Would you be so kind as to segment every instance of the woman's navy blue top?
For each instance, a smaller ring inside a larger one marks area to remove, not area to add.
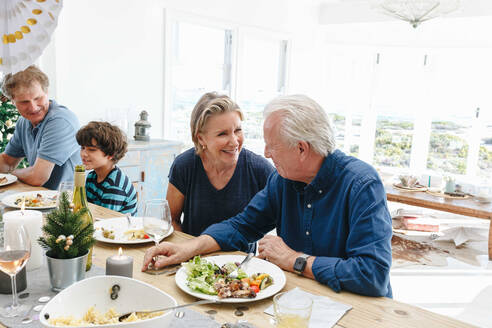
[[[203,166],[201,159],[192,148],[179,155],[174,161],[170,169],[169,182],[177,188],[185,197],[183,212],[184,216],[182,224],[183,231],[194,236],[200,235],[206,228],[215,223],[221,222],[240,213],[254,196],[265,187],[269,175],[276,169],[263,157],[243,148],[240,153],[234,174],[224,188],[217,190],[210,182]]]

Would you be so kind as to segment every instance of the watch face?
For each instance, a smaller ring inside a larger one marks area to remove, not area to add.
[[[298,257],[295,262],[294,267],[293,269],[298,272],[301,273],[303,272],[306,265],[306,259],[303,257]]]

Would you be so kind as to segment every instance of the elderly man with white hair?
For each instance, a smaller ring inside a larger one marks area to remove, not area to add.
[[[269,178],[266,187],[255,196],[241,213],[225,221],[211,226],[195,239],[179,244],[164,242],[157,247],[150,248],[146,253],[142,269],[145,271],[156,255],[162,255],[154,265],[160,267],[184,261],[196,255],[221,250],[226,251],[244,249],[248,243],[260,240],[258,245],[259,257],[266,259],[287,271],[292,271],[327,285],[337,292],[345,290],[364,295],[392,297],[389,275],[391,264],[391,239],[392,233],[391,218],[387,208],[385,190],[377,172],[369,165],[336,149],[333,133],[326,113],[315,101],[303,95],[280,96],[268,104],[264,111],[265,156],[272,159],[277,169]],[[264,234],[277,228],[277,236]]]

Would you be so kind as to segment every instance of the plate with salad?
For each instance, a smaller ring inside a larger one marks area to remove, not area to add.
[[[215,300],[226,303],[236,303],[251,302],[267,298],[277,293],[285,286],[286,280],[284,272],[276,265],[261,259],[253,257],[244,269],[240,269],[237,279],[231,279],[226,276],[236,269],[238,264],[243,260],[246,255],[220,255],[218,256],[204,257],[196,256],[188,262],[182,263],[182,266],[176,274],[175,279],[177,286],[185,292],[197,298]]]

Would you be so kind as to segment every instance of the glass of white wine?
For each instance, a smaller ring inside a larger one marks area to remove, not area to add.
[[[286,292],[276,294],[273,298],[275,321],[276,327],[281,328],[309,328],[309,321],[311,316],[313,300],[309,296],[296,294],[297,295],[290,294]]]
[[[61,196],[63,192],[66,192],[68,195],[68,199],[70,203],[73,203],[74,181],[62,181],[59,186],[58,189],[57,200],[56,204],[58,208],[59,205]]]
[[[9,275],[11,279],[12,297],[12,304],[8,304],[0,309],[0,315],[4,317],[13,317],[25,314],[29,309],[28,305],[19,303],[17,296],[17,289],[15,275],[24,268],[30,256],[31,250],[31,242],[28,234],[23,225],[11,228],[5,227],[3,244],[0,248],[0,270]]]
[[[143,220],[143,224],[144,230],[147,235],[152,238],[157,246],[162,239],[167,235],[170,230],[172,225],[172,221],[170,209],[167,200],[161,199],[153,199],[145,202],[144,215]]]

